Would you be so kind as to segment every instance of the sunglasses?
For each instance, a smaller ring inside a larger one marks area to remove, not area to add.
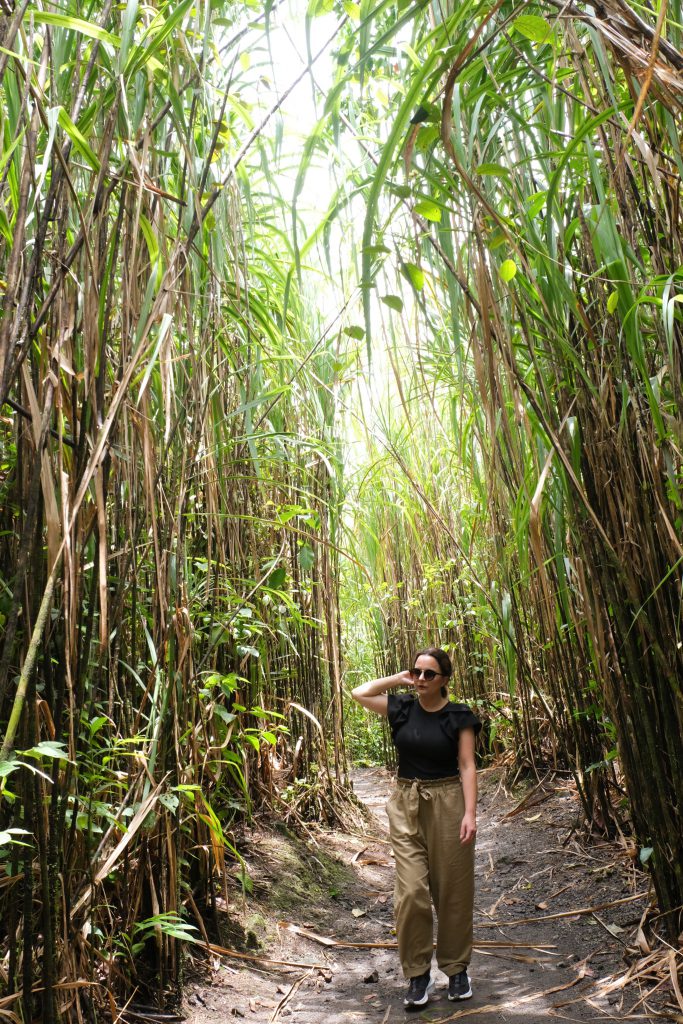
[[[422,669],[414,667],[409,670],[409,673],[412,679],[418,680],[422,675],[426,681],[431,681],[438,676],[442,676],[445,674],[429,669]]]

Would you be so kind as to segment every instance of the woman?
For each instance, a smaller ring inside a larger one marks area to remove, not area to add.
[[[386,806],[396,870],[394,908],[400,960],[409,987],[403,1003],[409,1008],[426,1005],[432,985],[430,973],[433,945],[431,894],[438,920],[436,955],[439,968],[449,977],[448,998],[452,1000],[470,999],[472,992],[467,971],[472,947],[477,784],[474,754],[475,736],[482,726],[466,705],[449,701],[447,683],[453,673],[448,653],[436,647],[417,653],[411,670],[360,685],[351,692],[354,699],[368,710],[387,716],[398,755],[397,781]],[[415,693],[386,693],[400,686],[413,686]]]

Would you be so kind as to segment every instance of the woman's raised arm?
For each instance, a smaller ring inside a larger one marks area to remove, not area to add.
[[[386,717],[388,704],[386,691],[399,686],[412,686],[412,679],[408,671],[403,671],[392,676],[382,678],[367,682],[355,688],[351,692],[352,698],[367,709]]]

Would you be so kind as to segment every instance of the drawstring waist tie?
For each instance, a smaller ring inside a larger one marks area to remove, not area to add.
[[[420,800],[432,801],[432,789],[439,789],[444,787],[461,786],[460,776],[432,779],[412,779],[396,778],[396,785],[401,791],[401,801],[404,807],[406,818],[406,825],[410,834],[417,834],[419,809]]]

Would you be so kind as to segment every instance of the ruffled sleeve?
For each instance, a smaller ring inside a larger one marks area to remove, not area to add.
[[[390,693],[387,697],[387,716],[393,739],[397,732],[407,721],[409,717],[411,709],[415,702],[416,698],[412,695],[408,693]]]
[[[445,712],[440,719],[444,732],[450,740],[457,742],[460,731],[467,728],[473,728],[476,736],[481,730],[482,726],[480,721],[467,705],[450,702],[444,709]]]

